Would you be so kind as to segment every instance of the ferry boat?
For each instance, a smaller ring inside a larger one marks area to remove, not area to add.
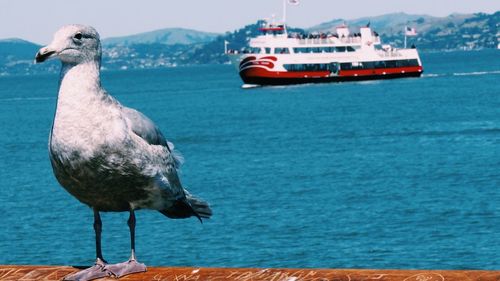
[[[398,49],[381,43],[380,36],[369,27],[369,25],[359,28],[359,32],[352,33],[347,25],[338,26],[334,32],[305,34],[295,33],[289,33],[284,23],[270,23],[265,20],[260,28],[261,35],[250,39],[248,48],[241,50],[230,50],[225,45],[225,52],[235,66],[244,83],[243,87],[266,85],[277,85],[330,82],[352,81],[409,77],[419,77],[423,72],[422,62],[415,47]]]

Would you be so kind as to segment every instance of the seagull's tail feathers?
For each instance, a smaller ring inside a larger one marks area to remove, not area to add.
[[[181,199],[176,200],[172,206],[167,209],[158,211],[167,217],[175,219],[186,218],[193,216],[197,217],[202,223],[202,218],[207,219],[211,217],[212,211],[208,203],[201,199],[197,198],[186,192],[186,197]]]

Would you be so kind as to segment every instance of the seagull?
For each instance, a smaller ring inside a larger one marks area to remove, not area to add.
[[[38,51],[35,58],[35,63],[41,63],[52,58],[58,58],[62,63],[55,116],[49,138],[49,155],[54,174],[59,183],[73,196],[93,210],[96,250],[96,261],[93,266],[69,276],[64,280],[91,280],[107,276],[121,277],[128,274],[147,271],[146,266],[138,262],[135,253],[135,210],[148,209],[156,210],[167,217],[172,219],[195,217],[200,220],[211,217],[212,212],[208,203],[190,194],[181,184],[178,171],[183,160],[181,155],[174,150],[174,145],[166,139],[159,129],[150,119],[140,112],[122,105],[102,88],[100,81],[101,47],[99,34],[93,27],[73,24],[64,26],[56,32],[52,42]],[[99,212],[129,212],[128,226],[130,231],[131,255],[128,261],[116,264],[108,264],[103,257],[101,246],[102,224]]]

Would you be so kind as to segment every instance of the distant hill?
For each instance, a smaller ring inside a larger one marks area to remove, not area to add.
[[[168,28],[159,30],[121,37],[103,39],[103,63],[104,69],[123,69],[169,67],[186,64],[190,64],[189,60],[194,48],[208,42],[212,42],[219,34],[180,28]]]
[[[0,40],[0,62],[4,62],[13,59],[18,59],[23,58],[26,53],[32,53],[37,51],[40,47],[39,45],[21,39],[15,38],[10,38],[8,39],[4,39]]]
[[[429,17],[427,18],[421,17],[409,22],[408,25],[416,28],[419,35],[410,39],[419,49],[426,50],[468,50],[490,48],[496,48],[500,42],[500,11],[493,14],[487,14],[481,13],[470,15],[460,15],[454,14],[444,18],[439,18]],[[383,41],[400,46],[403,44],[403,28],[394,32],[385,32],[381,33]]]
[[[35,67],[34,63],[33,63],[35,55],[41,46],[31,42],[16,38],[11,38],[9,39],[4,39],[0,40],[0,75],[15,74],[25,74],[45,72],[52,72],[55,65],[54,63],[49,63],[41,67]]]
[[[189,29],[179,28],[168,28],[127,36],[119,37],[105,38],[102,42],[104,46],[115,45],[119,45],[128,46],[136,44],[163,44],[167,45],[184,44],[191,44],[206,43],[211,41],[220,34],[197,31]]]
[[[4,39],[0,40],[0,63],[3,64],[15,61],[24,60],[31,56],[32,61],[36,52],[41,47],[38,45],[21,39],[15,38],[11,38],[9,39]]]
[[[373,17],[368,17],[351,20],[337,19],[314,26],[307,30],[330,31],[335,30],[335,27],[345,23],[351,27],[358,28],[369,23],[373,30],[377,31],[381,35],[383,42],[399,46],[403,45],[405,25],[417,29],[418,36],[409,38],[410,42],[415,43],[419,49],[428,50],[473,49],[488,48],[495,48],[499,42],[500,38],[499,28],[500,24],[500,11],[493,14],[452,14],[446,17],[435,17],[424,15],[411,15],[403,13],[396,13]]]
[[[424,32],[433,27],[434,26],[441,26],[449,23],[458,24],[469,18],[475,17],[473,14],[455,14],[445,17],[436,17],[425,15],[415,15],[403,13],[392,13],[384,15],[369,17],[365,17],[357,19],[348,20],[344,19],[337,19],[314,26],[307,29],[309,31],[318,31],[322,32],[329,31],[334,31],[337,26],[344,24],[346,24],[352,28],[357,28],[365,26],[369,23],[371,28],[381,34],[393,34],[402,33],[406,25],[407,26],[415,27],[420,32]]]

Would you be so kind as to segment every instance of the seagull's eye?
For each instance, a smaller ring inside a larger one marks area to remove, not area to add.
[[[75,39],[80,40],[82,39],[82,34],[80,33],[76,33],[74,36]]]

